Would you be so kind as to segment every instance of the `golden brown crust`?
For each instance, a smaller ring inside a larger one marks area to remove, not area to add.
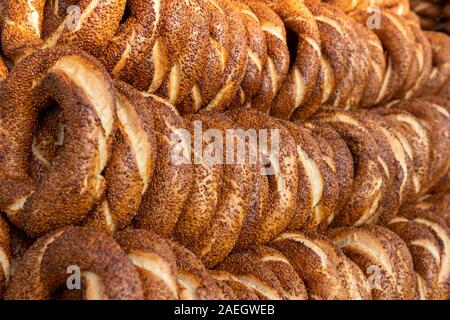
[[[307,297],[303,282],[294,270],[287,259],[281,253],[274,249],[262,246],[243,251],[235,252],[225,258],[223,262],[215,268],[218,270],[223,270],[230,273],[241,283],[255,292],[261,300],[303,300]]]
[[[412,162],[412,168],[408,170],[410,172],[409,177],[414,187],[414,192],[410,195],[411,197],[405,198],[406,201],[415,200],[417,196],[424,193],[427,189],[430,171],[431,143],[430,134],[422,122],[412,114],[406,111],[395,108],[376,108],[376,112],[382,115],[385,120],[391,127],[395,136],[400,142],[407,156]]]
[[[437,208],[432,206],[425,202],[420,202],[413,205],[404,206],[399,216],[390,222],[389,227],[401,237],[408,245],[410,251],[413,258],[415,270],[424,282],[427,290],[427,298],[432,299],[448,299],[449,294],[450,276],[448,265],[449,259],[450,230],[446,224],[443,218],[439,217]]]
[[[354,178],[354,164],[352,155],[349,148],[344,140],[334,128],[331,125],[314,120],[311,122],[306,124],[312,131],[314,135],[320,137],[324,140],[328,141],[330,146],[333,150],[332,157],[335,168],[339,186],[338,191],[338,203],[335,211],[336,213],[340,212],[351,196]],[[329,162],[329,159],[325,159]]]
[[[291,62],[291,67],[288,75],[284,81],[278,94],[273,103],[271,110],[271,114],[284,119],[297,118],[306,118],[315,112],[319,106],[322,93],[314,92],[315,85],[320,69],[320,37],[317,25],[312,15],[306,6],[303,1],[287,0],[263,0],[268,6],[278,14],[285,24],[288,29],[293,31],[298,41],[298,46],[295,50],[294,58]]]
[[[88,228],[68,227],[50,233],[36,241],[33,245],[25,254],[19,263],[6,292],[5,299],[14,300],[18,299],[35,300],[49,299],[55,295],[56,291],[68,283],[68,269],[73,273],[75,269],[81,271],[83,294],[83,298],[97,300],[109,299],[113,300],[122,299],[143,299],[143,292],[138,273],[122,249],[108,235]]]
[[[9,228],[6,222],[0,216],[0,299],[2,299],[7,285],[9,280],[11,268],[10,261],[10,241]]]
[[[251,102],[251,107],[265,113],[269,113],[273,101],[278,93],[283,82],[288,73],[290,58],[287,43],[285,26],[279,16],[267,5],[261,2],[250,0],[241,0],[251,8],[259,20],[260,26],[264,32],[266,41],[267,51],[266,61],[262,61],[262,81],[260,86],[254,96]]]
[[[138,229],[127,230],[116,233],[114,237],[116,241],[125,251],[139,273],[144,293],[144,300],[176,300],[179,296],[179,292],[177,274],[176,259],[169,245],[161,238],[152,232]]]
[[[187,141],[179,141],[179,130],[185,129],[186,125],[183,119],[178,113],[174,107],[167,102],[153,95],[146,95],[147,103],[147,108],[153,113],[157,146],[157,153],[156,166],[153,178],[146,193],[143,198],[135,220],[137,227],[153,231],[164,237],[171,237],[192,185],[192,165],[185,163],[180,164],[175,162],[172,153],[174,150],[183,151],[188,150],[189,146],[185,145]],[[182,147],[184,150],[178,150],[177,147]]]
[[[406,299],[408,300],[417,298],[416,277],[414,270],[412,258],[406,245],[396,234],[385,228],[378,226],[368,226],[359,228],[342,228],[330,230],[329,234],[336,245],[343,250],[346,256],[358,265],[365,274],[371,284],[372,294],[373,298],[377,300],[392,299]]]
[[[233,296],[231,296],[230,300],[259,300],[258,295],[250,288],[245,284],[240,281],[237,277],[230,273],[222,270],[210,270],[209,272],[211,276],[215,279],[219,286],[225,285],[232,290]]]
[[[205,101],[206,105],[202,110],[204,112],[217,112],[224,111],[232,103],[235,96],[246,75],[246,71],[249,61],[248,57],[249,43],[244,17],[238,9],[234,6],[232,1],[226,0],[220,0],[219,4],[229,26],[230,39],[231,41],[224,49],[229,51],[227,57],[223,66],[223,71],[221,79],[221,85],[219,89],[213,96],[211,100]],[[208,87],[208,75],[206,72],[203,78],[203,85]]]
[[[306,232],[287,232],[282,234],[269,245],[280,251],[287,257],[297,273],[304,282],[310,299],[319,300],[323,300],[369,298],[369,296],[358,288],[357,284],[357,274],[350,271],[351,267],[346,261],[345,257],[339,249],[333,245],[329,239],[316,233]],[[363,287],[367,285],[360,282]],[[350,276],[352,280],[349,283]]]
[[[404,84],[409,74],[414,49],[411,35],[401,17],[392,12],[382,10],[380,13],[380,28],[372,29],[381,41],[385,50],[388,54],[387,59],[387,68],[385,72],[383,85],[375,103],[380,103],[390,101],[396,94],[401,93]],[[368,11],[358,11],[351,15],[361,24],[365,24],[370,15]]]
[[[298,167],[295,152],[295,142],[287,130],[283,126],[281,122],[275,119],[254,110],[238,110],[227,113],[235,122],[239,126],[245,130],[254,130],[261,141],[263,132],[265,132],[267,137],[261,145],[257,146],[260,160],[259,163],[263,165],[261,174],[266,176],[270,186],[268,206],[264,213],[257,222],[247,219],[241,233],[240,244],[263,244],[269,242],[279,234],[286,228],[293,217],[296,203],[298,186]],[[255,145],[249,147],[255,147]]]
[[[144,194],[147,190],[152,178],[156,161],[156,139],[154,133],[153,115],[147,105],[147,100],[137,91],[124,83],[115,81],[117,104],[117,121],[118,131],[114,143],[114,150],[105,171],[106,187],[104,198],[99,201],[87,218],[85,225],[97,228],[112,233],[128,226],[136,214]]]
[[[87,51],[94,55],[106,44],[116,31],[125,8],[125,0],[101,0],[93,7],[90,0],[77,1],[78,16],[72,16],[66,6],[62,6],[61,11],[51,8],[52,4],[47,6],[50,12],[45,12],[47,1],[42,0],[30,2],[25,0],[8,0],[5,2],[8,15],[5,19],[2,37],[2,43],[5,55],[17,63],[36,49],[52,48],[56,45],[70,45]]]
[[[335,129],[346,142],[352,153],[355,169],[354,181],[353,185],[352,196],[349,201],[336,217],[333,223],[334,226],[360,226],[364,224],[373,224],[377,222],[380,212],[379,205],[385,191],[384,179],[381,165],[378,160],[380,151],[376,142],[363,123],[350,113],[342,111],[332,111],[334,112],[320,114],[317,118],[320,122],[328,123]]]
[[[250,163],[238,164],[229,164],[224,162],[219,164],[223,167],[222,177],[219,185],[216,185],[217,190],[208,189],[207,194],[217,192],[217,197],[209,208],[210,212],[206,214],[206,218],[200,232],[196,238],[191,238],[191,243],[189,247],[202,261],[208,268],[212,267],[222,261],[224,257],[228,255],[237,243],[240,233],[250,207],[253,187],[253,183],[257,174],[256,166]],[[226,131],[234,127],[228,118],[221,116],[212,117],[201,115],[188,117],[189,121],[201,121],[204,130],[218,130],[222,135],[228,137]],[[222,146],[215,145],[214,152],[219,152],[223,150],[222,159],[227,159],[227,144],[232,142],[228,140],[223,142]],[[236,137],[232,137],[234,146],[233,154],[237,155],[238,145]],[[185,229],[184,238],[186,239],[191,236],[186,225],[180,230]],[[211,166],[207,159],[203,159],[203,164],[207,166]],[[191,217],[184,217],[191,220],[197,212],[191,212]],[[212,187],[212,180],[208,179],[205,181]],[[185,222],[181,220],[178,226],[182,225]],[[185,205],[189,206],[190,202]]]
[[[0,112],[2,143],[0,152],[3,162],[0,172],[3,187],[0,202],[2,209],[8,214],[8,218],[30,235],[35,237],[61,226],[80,222],[103,192],[104,179],[102,174],[110,155],[110,149],[115,127],[115,101],[113,85],[106,71],[91,57],[81,51],[62,47],[39,51],[26,59],[12,71],[7,80],[3,82],[0,100],[3,107]],[[53,167],[39,183],[28,175],[29,161],[33,138],[33,134],[39,111],[45,109],[50,98],[56,100],[64,111],[67,127],[64,146],[53,163]]]
[[[167,240],[167,241],[175,256],[177,265],[177,273],[179,289],[179,299],[184,300],[223,300],[224,298],[223,293],[215,280],[213,279],[199,259],[191,252],[177,243]]]
[[[429,41],[431,46],[432,52],[432,69],[429,80],[425,85],[420,93],[423,95],[433,95],[438,94],[445,84],[449,81],[450,77],[450,66],[449,62],[450,56],[450,37],[442,32],[424,31],[425,35]]]

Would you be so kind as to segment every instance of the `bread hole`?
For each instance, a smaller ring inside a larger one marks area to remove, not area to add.
[[[289,67],[292,68],[295,62],[297,55],[297,48],[299,44],[299,39],[297,33],[295,32],[290,28],[286,25],[286,36],[288,48],[290,56],[290,63]]]

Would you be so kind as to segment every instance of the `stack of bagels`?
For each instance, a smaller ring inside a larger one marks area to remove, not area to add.
[[[352,1],[276,0],[107,0],[70,2],[50,1],[0,0],[0,29],[2,33],[0,67],[0,297],[7,299],[278,299],[289,300],[322,299],[450,299],[450,38],[442,32],[423,31],[407,0]],[[209,139],[200,141],[201,154],[197,154],[199,127],[227,138],[215,141],[214,157],[227,158],[228,146],[240,158],[239,137],[228,132],[267,132],[268,147],[244,152],[243,161],[210,162],[205,155],[211,146]],[[185,161],[174,162],[174,154],[183,155]],[[250,161],[252,151],[256,152],[258,161]]]

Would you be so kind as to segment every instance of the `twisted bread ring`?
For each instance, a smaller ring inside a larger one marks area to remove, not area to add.
[[[11,267],[10,264],[10,242],[9,229],[7,223],[0,216],[0,276],[0,298],[3,298],[4,291],[7,285],[9,280]]]
[[[156,70],[148,68],[146,59],[151,56],[152,52],[156,46],[157,36],[161,34],[163,26],[162,14],[166,9],[166,1],[150,0],[152,1],[132,0],[127,2],[126,8],[127,10],[118,28],[112,38],[108,39],[108,43],[98,54],[99,59],[111,73],[116,78],[126,81],[143,90],[146,82],[151,81],[152,70],[156,78]],[[65,10],[59,2],[59,10]],[[178,35],[174,32],[174,40]]]
[[[379,148],[379,154],[378,161],[383,168],[382,173],[384,177],[384,181],[386,186],[386,191],[380,201],[380,223],[386,223],[395,217],[404,199],[408,199],[409,195],[414,193],[414,187],[411,179],[409,178],[412,162],[407,156],[400,141],[396,138],[395,133],[387,124],[382,117],[372,113],[360,111],[356,116],[364,124],[374,138]]]
[[[368,226],[359,228],[343,228],[330,230],[329,234],[335,244],[342,249],[346,256],[358,265],[372,284],[372,295],[375,300],[394,299],[415,299],[417,296],[417,285],[412,258],[406,245],[397,235],[388,229],[378,226]]]
[[[116,81],[115,83],[117,102],[117,118],[118,134],[114,143],[114,150],[105,171],[106,188],[104,199],[100,200],[87,218],[85,225],[97,228],[112,233],[128,226],[138,210],[144,194],[147,190],[152,178],[156,160],[156,141],[154,133],[153,115],[147,104],[147,100],[129,85]]]
[[[256,109],[264,113],[269,113],[273,101],[278,93],[281,86],[289,70],[289,63],[290,59],[286,36],[286,31],[283,22],[276,13],[265,4],[252,0],[241,0],[250,7],[258,18],[260,26],[264,32],[266,40],[267,52],[266,60],[262,64],[262,81],[260,86],[252,98],[251,103],[251,107]]]
[[[211,1],[203,1],[205,17],[209,28],[209,39],[207,43],[207,49],[208,53],[204,71],[200,76],[189,95],[176,107],[183,113],[190,113],[198,111],[214,98],[220,90],[223,83],[224,72],[228,62],[227,54],[233,50],[233,41],[235,38],[233,31],[229,30],[233,28],[229,22],[230,18],[227,19],[225,12],[218,3]],[[235,43],[240,49],[242,42]]]
[[[274,240],[270,245],[284,254],[289,260],[297,273],[304,282],[310,299],[319,300],[346,299],[370,299],[370,291],[368,282],[355,265],[351,264],[340,250],[331,243],[326,237],[310,232],[294,232],[290,233],[284,233]]]
[[[322,92],[318,93],[314,93],[315,84],[319,74],[321,53],[320,44],[320,37],[317,25],[312,15],[305,5],[303,1],[293,0],[264,0],[262,1],[278,14],[285,24],[288,29],[293,31],[298,41],[295,58],[291,62],[291,67],[288,75],[284,81],[277,96],[274,101],[271,110],[271,114],[284,119],[295,118],[305,118],[311,115],[319,108]]]
[[[239,10],[234,6],[232,1],[226,0],[221,0],[220,5],[230,27],[231,40],[229,56],[224,65],[221,87],[214,95],[211,101],[207,101],[207,106],[202,109],[207,112],[214,111],[223,111],[232,103],[235,96],[238,91],[241,84],[244,80],[249,60],[248,56],[249,44],[249,38],[242,35],[247,35],[244,18]],[[205,82],[209,82],[207,75],[205,75]],[[219,54],[223,55],[223,51]]]
[[[5,299],[12,300],[22,299],[31,300],[39,300],[48,299],[55,295],[60,288],[66,285],[68,278],[67,269],[72,266],[77,266],[81,272],[83,292],[83,298],[88,300],[119,299],[143,299],[143,292],[138,273],[124,252],[109,236],[89,228],[67,227],[50,233],[36,241],[33,245],[25,254],[19,263],[6,292]]]
[[[399,216],[395,218],[390,222],[389,227],[402,238],[407,243],[414,261],[414,267],[419,276],[425,284],[426,299],[448,299],[450,292],[450,231],[443,218],[438,216],[430,205],[423,202],[403,207]]]
[[[346,71],[337,82],[337,89],[331,94],[328,104],[347,110],[353,108],[358,107],[362,99],[363,92],[367,82],[367,77],[369,73],[369,50],[366,44],[366,40],[361,35],[363,27],[358,24],[352,19],[339,10],[331,6],[322,5],[321,7],[325,13],[325,22],[331,23],[333,27],[341,33],[341,37],[342,45],[346,47],[346,54],[342,62]],[[326,35],[326,42],[330,42],[331,38]],[[333,40],[329,45],[333,46]],[[319,19],[324,19],[322,15]]]
[[[163,24],[163,28],[160,35],[157,39],[151,55],[147,61],[150,65],[150,70],[154,70],[153,74],[153,78],[149,87],[145,88],[149,93],[155,93],[162,97],[167,98],[172,104],[176,104],[184,98],[191,90],[196,80],[203,71],[203,63],[206,57],[207,29],[206,22],[202,13],[203,11],[200,2],[196,0],[188,1],[176,0],[176,1],[165,1],[165,10],[161,12]]]
[[[303,283],[285,256],[273,248],[263,246],[259,246],[250,250],[236,252],[226,257],[222,263],[215,268],[218,270],[223,270],[232,274],[237,281],[256,293],[260,299],[267,300],[303,300],[307,299],[306,290]]]
[[[143,288],[145,300],[173,300],[178,299],[179,293],[177,275],[176,259],[169,245],[162,238],[151,232],[144,230],[135,229],[122,231],[115,234],[115,240],[125,251],[139,273]]]
[[[17,63],[34,50],[40,48],[49,48],[58,44],[71,45],[87,51],[95,55],[115,33],[125,8],[125,0],[103,0],[97,1],[83,0],[75,1],[80,15],[75,17],[53,6],[60,2],[41,0],[31,2],[26,0],[5,0],[7,15],[4,20],[2,38],[3,49],[6,56]],[[48,11],[44,12],[46,7]]]
[[[329,159],[330,155],[326,156],[325,161],[330,165],[333,170],[333,163],[339,186],[337,194],[338,202],[336,209],[336,212],[340,212],[351,196],[351,192],[353,187],[354,173],[354,164],[352,155],[346,143],[339,134],[333,127],[325,123],[321,123],[318,121],[314,120],[306,124],[312,131],[315,137],[319,137],[326,141],[330,142],[329,144],[333,150],[332,159]]]
[[[182,211],[192,185],[192,164],[175,163],[172,156],[174,151],[179,151],[184,155],[190,148],[180,135],[179,130],[186,129],[186,125],[183,119],[172,105],[164,100],[153,95],[146,95],[147,105],[148,110],[153,114],[157,147],[157,155],[154,176],[141,202],[135,221],[137,227],[153,231],[166,238],[171,237],[179,217]]]
[[[262,215],[257,217],[249,215],[244,224],[239,241],[239,245],[244,246],[251,244],[263,244],[269,242],[279,234],[286,228],[293,217],[297,198],[298,184],[298,166],[295,154],[295,142],[281,122],[268,116],[254,110],[238,110],[227,113],[237,125],[246,130],[253,130],[257,129],[259,133],[259,140],[257,154],[259,161],[266,167],[261,173],[262,179],[266,178],[269,184],[269,199],[267,208],[262,211]],[[262,141],[261,133],[266,132],[266,137]]]
[[[333,223],[335,226],[350,225],[358,226],[370,223],[375,223],[379,216],[379,205],[385,191],[385,187],[383,173],[383,169],[379,161],[379,148],[374,138],[369,133],[368,129],[349,112],[339,111],[327,113],[317,116],[317,120],[330,124],[340,135],[346,142],[352,153],[355,167],[355,172],[351,199],[336,217]]]
[[[428,83],[431,73],[432,69],[432,65],[433,57],[432,50],[430,42],[420,27],[417,16],[411,12],[406,16],[408,25],[410,26],[415,37],[415,43],[416,41],[415,50],[415,55],[419,65],[419,76],[410,90],[405,93],[404,97],[405,99],[409,99],[419,94],[422,89]]]
[[[296,212],[288,228],[295,230],[300,228],[310,230],[325,229],[330,224],[334,217],[334,213],[337,204],[338,184],[337,177],[333,169],[335,167],[332,159],[327,159],[327,155],[321,151],[326,147],[322,146],[317,150],[316,146],[327,142],[318,137],[314,137],[309,130],[298,122],[296,125],[287,122],[283,123],[290,132],[294,139],[297,145],[297,155],[299,171],[299,181]]]
[[[240,300],[259,300],[258,295],[252,289],[248,287],[248,285],[244,283],[234,275],[228,272],[221,270],[210,270],[209,272],[211,276],[215,279],[219,286],[224,284],[231,289],[235,299]]]
[[[424,98],[419,99],[412,99],[407,102],[401,101],[391,104],[391,108],[399,108],[409,112],[419,119],[428,131],[431,139],[431,161],[428,180],[429,184],[427,190],[433,187],[446,173],[449,167],[450,149],[450,112],[444,107],[445,100],[442,102],[438,100],[431,101]]]
[[[387,68],[385,72],[383,85],[376,100],[376,104],[389,101],[397,94],[402,91],[403,86],[409,74],[414,49],[410,33],[405,23],[401,17],[387,11],[381,11],[380,14],[381,23],[380,28],[372,29],[381,41],[385,50],[387,51]],[[357,11],[351,16],[364,25],[370,14],[365,11]]]
[[[222,300],[224,299],[222,290],[220,288],[197,257],[187,249],[176,243],[171,241],[167,241],[176,258],[178,283],[179,289],[179,298],[182,300]]]
[[[60,47],[53,49],[38,51],[16,67],[2,84],[0,99],[2,107],[0,111],[2,143],[0,147],[0,153],[3,164],[0,170],[0,178],[3,189],[0,199],[0,207],[7,213],[8,218],[31,236],[38,236],[58,227],[82,221],[104,190],[104,180],[102,173],[108,161],[114,128],[115,98],[113,92],[113,84],[106,72],[95,60],[81,51]],[[53,167],[42,181],[36,181],[28,175],[29,161],[29,150],[31,150],[34,130],[39,111],[45,109],[47,101],[51,98],[56,100],[64,111],[67,127],[64,146],[53,162]]]
[[[212,267],[222,261],[224,257],[228,255],[237,243],[248,210],[251,204],[251,194],[256,173],[256,166],[248,163],[240,164],[224,164],[222,170],[214,170],[215,163],[210,163],[204,157],[209,155],[201,154],[202,164],[194,167],[194,178],[201,177],[206,174],[206,179],[195,180],[193,191],[199,191],[200,195],[196,192],[186,205],[187,213],[183,214],[178,224],[179,235],[184,243],[191,241],[189,247],[202,261],[208,267]],[[216,146],[207,152],[216,153],[223,152],[223,160],[228,158],[226,147],[231,142],[234,146],[234,154],[238,155],[237,137],[230,137],[234,140],[230,142],[227,131],[233,127],[232,123],[225,117],[218,116],[213,118],[205,115],[194,115],[187,118],[190,122],[201,123],[205,130],[215,130],[223,136],[227,135],[227,141],[223,141],[223,145]],[[192,223],[197,231],[197,237],[193,238],[190,232]],[[206,183],[207,189],[202,189],[201,183]],[[201,217],[197,216],[199,211],[203,212]],[[204,190],[208,190],[205,197]],[[216,173],[222,174],[219,178]],[[211,189],[216,187],[218,190]],[[199,225],[195,226],[200,221]]]
[[[263,63],[267,61],[267,50],[266,37],[263,29],[261,28],[259,19],[251,7],[238,1],[233,1],[233,5],[239,10],[242,16],[245,27],[248,40],[248,53],[247,51],[248,61],[245,76],[241,85],[233,100],[232,106],[251,106],[251,102],[254,96],[258,91],[262,83],[263,69]]]
[[[450,57],[450,37],[440,32],[424,31],[425,35],[428,39],[431,45],[432,51],[432,55],[433,65],[429,80],[425,85],[421,91],[422,95],[435,95],[439,93],[439,92],[450,79],[450,65],[449,61]]]
[[[413,163],[413,170],[408,170],[414,186],[415,195],[421,194],[425,191],[428,184],[430,163],[431,147],[430,134],[421,122],[421,121],[408,112],[399,109],[377,108],[376,112],[384,116],[383,117],[394,130],[394,134],[400,142],[408,157]]]
[[[131,87],[123,83],[116,81],[117,119],[118,130],[114,142],[114,149],[104,173],[105,179],[105,193],[88,215],[83,224],[92,227],[111,233],[128,226],[139,208],[143,195],[147,189],[153,174],[156,152],[155,148],[156,144],[153,129],[153,116],[147,106],[147,101],[141,94]],[[34,159],[36,163],[32,173],[40,181],[45,180],[45,175],[52,167],[52,163],[64,143],[65,125],[63,121],[63,114],[61,109],[51,109],[33,142]]]

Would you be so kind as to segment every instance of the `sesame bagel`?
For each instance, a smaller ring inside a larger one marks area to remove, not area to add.
[[[128,226],[138,211],[142,199],[152,179],[156,161],[156,141],[154,130],[153,115],[147,105],[147,99],[129,85],[116,81],[117,121],[118,132],[114,142],[114,150],[105,171],[106,187],[104,198],[98,202],[93,210],[88,216],[85,225],[97,228],[112,233]]]
[[[393,232],[385,228],[378,226],[369,226],[358,228],[342,228],[330,230],[329,234],[334,243],[344,252],[346,256],[358,265],[365,274],[371,285],[372,295],[375,300],[394,299],[414,299],[417,297],[416,278],[413,266],[412,258],[405,243]]]
[[[179,300],[223,300],[224,298],[223,292],[198,258],[191,252],[182,246],[172,241],[167,241],[175,256],[177,268],[177,275],[179,291]]]
[[[59,2],[42,0],[30,2],[25,0],[5,0],[7,14],[4,20],[2,36],[2,44],[5,55],[16,63],[28,55],[34,50],[54,47],[56,45],[68,45],[76,47],[95,55],[109,40],[115,33],[125,8],[125,0],[106,0],[94,1],[87,0],[75,1],[76,5],[69,7],[64,6],[58,7]]]
[[[134,0],[132,1],[127,1],[126,7],[127,11],[124,14],[117,29],[108,42],[97,55],[99,59],[113,76],[115,78],[120,79],[135,86],[140,89],[144,90],[143,84],[151,80],[152,74],[152,70],[156,78],[156,70],[149,69],[147,60],[151,55],[156,46],[157,37],[161,34],[163,27],[162,13],[166,10],[166,1],[151,0],[151,1]],[[59,4],[60,10],[64,8]]]
[[[389,221],[396,215],[399,208],[405,199],[412,194],[414,194],[414,186],[412,180],[408,178],[411,171],[412,161],[408,158],[400,141],[396,138],[395,133],[384,120],[383,118],[373,113],[360,111],[356,115],[364,124],[374,138],[378,146],[379,152],[378,161],[382,168],[383,179],[386,186],[386,191],[380,201],[379,207],[380,213],[380,223],[385,223]]]
[[[321,53],[320,44],[320,35],[317,25],[313,16],[306,6],[303,1],[289,0],[263,0],[268,6],[278,14],[285,24],[285,25],[293,34],[298,41],[298,47],[291,50],[291,65],[290,70],[280,89],[278,94],[273,103],[271,110],[271,114],[277,117],[285,119],[296,118],[305,118],[311,115],[318,109],[323,92],[317,92],[314,94],[315,83],[319,74]]]
[[[414,47],[411,34],[403,18],[394,13],[383,10],[380,13],[380,27],[372,30],[379,38],[387,54],[387,67],[385,71],[383,84],[376,101],[377,105],[379,103],[390,101],[396,94],[403,93],[403,86],[408,77],[412,59],[412,55],[414,52]],[[357,11],[351,16],[364,26],[371,13],[365,11]]]
[[[241,85],[244,80],[249,61],[248,53],[249,51],[249,38],[247,34],[246,23],[250,23],[236,6],[234,6],[232,1],[226,0],[221,0],[220,5],[226,18],[227,22],[230,27],[231,45],[224,49],[229,49],[228,56],[224,64],[221,86],[210,101],[207,101],[207,105],[201,110],[205,112],[217,112],[224,111],[232,102],[238,92]],[[250,28],[255,28],[254,22]],[[209,81],[207,75],[205,75],[207,81]],[[260,30],[257,27],[258,33]]]
[[[19,263],[6,292],[5,299],[14,300],[40,300],[52,298],[62,289],[69,284],[69,277],[68,270],[79,270],[82,282],[80,288],[84,300],[96,300],[143,299],[143,292],[138,273],[125,253],[114,240],[105,234],[89,228],[68,227],[50,233],[36,241],[33,245],[25,254]]]
[[[441,32],[425,31],[425,35],[429,41],[431,46],[432,52],[432,69],[429,80],[425,85],[421,91],[422,95],[434,95],[439,93],[439,92],[450,79],[450,65],[449,61],[450,57],[450,37]]]
[[[352,225],[357,226],[376,223],[380,214],[380,202],[385,191],[385,187],[383,173],[383,169],[379,161],[379,147],[367,128],[354,116],[350,112],[336,111],[317,116],[317,120],[323,123],[327,123],[335,129],[346,142],[352,154],[355,168],[352,196],[344,207],[334,220],[333,224],[336,226]]]
[[[110,233],[120,230],[129,225],[139,208],[143,195],[147,189],[152,177],[156,160],[156,143],[153,130],[153,116],[148,109],[146,99],[137,91],[124,83],[115,81],[117,108],[116,112],[117,124],[118,129],[113,143],[114,145],[111,158],[104,172],[105,182],[105,191],[86,218],[83,224]],[[65,126],[62,109],[52,108],[46,114],[33,141],[33,157],[35,164],[32,169],[32,175],[41,181],[45,179],[45,175],[52,167],[52,162],[64,144]]]
[[[250,130],[249,136],[253,134],[253,142],[249,144],[250,148],[257,148],[255,156],[257,160],[262,166],[260,174],[263,179],[267,179],[269,186],[269,198],[268,205],[262,216],[256,222],[250,216],[244,225],[239,242],[241,245],[258,244],[263,244],[269,242],[285,229],[293,217],[297,198],[298,182],[298,169],[297,160],[295,154],[295,142],[285,127],[277,120],[254,110],[238,110],[227,113],[235,122],[237,125],[245,130]]]
[[[269,245],[275,248],[284,254],[289,260],[297,273],[304,282],[310,299],[316,300],[355,299],[369,299],[371,294],[367,294],[368,290],[364,290],[367,286],[367,280],[358,276],[357,273],[351,270],[352,266],[347,262],[345,257],[326,237],[310,232],[287,232],[282,234]],[[364,280],[360,284],[358,289],[358,279]],[[350,283],[346,280],[351,278]]]
[[[80,51],[63,47],[39,51],[26,59],[13,70],[8,78],[3,82],[0,97],[2,107],[0,111],[2,142],[0,149],[3,164],[0,170],[1,189],[0,206],[12,222],[27,232],[31,236],[35,237],[61,226],[80,222],[104,192],[104,178],[102,174],[110,157],[110,150],[115,129],[115,99],[112,82],[104,68],[90,56]],[[30,155],[28,150],[32,149],[34,131],[39,113],[47,108],[52,99],[57,102],[64,111],[67,127],[63,147],[53,162],[53,166],[42,181],[36,181],[28,173]]]
[[[240,13],[241,13],[246,30],[248,47],[247,59],[248,59],[245,76],[238,91],[233,100],[232,106],[251,106],[251,102],[254,95],[256,94],[262,83],[263,69],[263,62],[267,61],[267,50],[266,37],[263,29],[260,25],[260,22],[254,11],[247,5],[238,1],[234,1],[233,4]]]
[[[215,279],[219,286],[224,284],[232,290],[233,295],[234,299],[239,300],[259,300],[259,297],[252,288],[251,288],[245,283],[234,275],[228,272],[221,270],[210,270],[209,272],[211,276]]]
[[[333,219],[337,204],[338,184],[337,177],[333,169],[333,160],[327,161],[328,155],[324,151],[327,142],[319,137],[314,137],[308,128],[297,121],[296,125],[289,123],[283,123],[290,132],[297,144],[297,156],[299,167],[299,181],[296,212],[288,228],[295,230],[299,229],[314,230],[327,228]],[[324,144],[318,148],[316,146]]]
[[[213,179],[208,177],[205,182],[209,188],[207,193],[217,193],[209,207],[206,215],[211,218],[207,221],[202,222],[201,229],[197,238],[192,238],[189,226],[191,221],[197,219],[198,210],[191,211],[189,216],[183,216],[178,225],[183,233],[181,236],[192,241],[188,247],[197,255],[209,269],[221,261],[228,255],[237,243],[243,225],[247,216],[246,214],[251,204],[251,194],[255,177],[258,173],[254,164],[248,163],[224,163],[223,159],[228,159],[227,144],[234,143],[233,155],[239,155],[237,137],[230,136],[234,141],[229,141],[230,135],[226,131],[234,127],[229,120],[223,116],[210,117],[203,115],[189,116],[189,121],[200,122],[205,130],[210,132],[213,130],[228,138],[223,144],[215,145],[213,150],[208,150],[208,154],[198,155],[202,157],[202,165],[198,167],[201,171],[205,166],[211,169],[218,164],[223,166],[221,180],[216,186],[217,190],[211,190]],[[221,154],[221,161],[216,164],[214,160],[208,157]],[[189,201],[205,196],[201,194],[194,194],[194,198],[190,197]],[[194,169],[194,178],[203,174]],[[194,182],[194,186],[205,181],[201,180]],[[218,138],[210,135],[209,139]],[[201,203],[190,203],[201,206]],[[200,190],[197,186],[192,190]],[[204,211],[201,207],[200,212]],[[185,221],[189,223],[184,225]]]
[[[339,186],[337,195],[338,201],[335,213],[340,212],[351,196],[351,192],[353,187],[354,173],[354,164],[352,155],[348,146],[345,141],[331,125],[314,120],[306,124],[307,127],[311,129],[314,136],[319,137],[323,140],[328,141],[333,151],[329,154],[324,154],[324,159],[336,174]]]
[[[182,211],[192,185],[192,177],[193,171],[191,163],[179,163],[174,154],[179,152],[182,155],[189,154],[190,147],[187,141],[183,140],[180,130],[186,129],[186,125],[184,120],[179,114],[173,105],[162,99],[156,96],[146,94],[146,107],[153,114],[156,140],[157,155],[154,176],[150,183],[146,193],[144,195],[136,216],[135,223],[137,227],[153,231],[163,237],[168,238],[172,236],[179,217]]]
[[[179,292],[177,276],[176,258],[167,242],[150,231],[136,229],[132,230],[127,230],[116,233],[114,237],[117,242],[127,254],[139,273],[144,293],[145,300],[176,300],[179,296]]]
[[[446,173],[449,167],[450,149],[450,113],[445,106],[445,99],[442,103],[438,100],[429,100],[426,98],[421,98],[417,99],[412,99],[407,102],[403,101],[399,101],[391,105],[391,107],[406,110],[418,118],[427,129],[430,134],[431,142],[431,155],[428,185],[428,189],[435,185]]]
[[[267,5],[261,2],[250,0],[240,0],[250,7],[258,19],[260,27],[264,31],[267,50],[266,60],[262,62],[262,80],[259,88],[252,98],[251,103],[251,107],[265,113],[270,113],[270,109],[273,101],[278,93],[283,82],[288,73],[289,69],[290,58],[287,43],[285,26],[279,16]]]
[[[450,237],[450,230],[446,224],[444,219],[438,215],[433,207],[426,203],[418,203],[403,207],[399,216],[391,220],[389,227],[403,239],[408,245],[410,251],[413,258],[415,270],[425,284],[426,292],[427,299],[448,299],[450,291],[450,272],[448,266],[450,259],[449,251]]]
[[[184,100],[179,103],[178,108],[183,114],[197,112],[216,96],[223,84],[224,73],[228,60],[227,56],[233,49],[232,47],[235,34],[230,31],[231,27],[229,23],[230,18],[227,19],[225,12],[218,3],[210,1],[203,2],[205,18],[209,28],[208,41],[206,45],[207,49],[207,58],[203,72],[192,89],[189,95],[186,96]],[[242,42],[238,42],[239,48],[242,46]]]
[[[431,146],[430,134],[420,120],[410,113],[406,111],[394,108],[378,108],[374,110],[381,115],[393,130],[395,136],[401,144],[407,156],[412,162],[413,167],[409,170],[410,174],[409,177],[412,181],[415,195],[412,195],[412,199],[416,199],[418,195],[423,194],[426,190],[428,184],[431,152],[432,144]]]
[[[0,298],[2,298],[9,280],[11,269],[10,260],[9,255],[10,257],[10,241],[9,228],[6,222],[0,216],[0,267],[1,265],[0,274]]]
[[[232,274],[243,284],[255,292],[261,300],[303,300],[307,298],[306,291],[302,281],[292,267],[286,257],[276,250],[265,246],[260,246],[249,250],[236,252],[228,256],[221,264],[216,267],[217,270],[224,270]]]

